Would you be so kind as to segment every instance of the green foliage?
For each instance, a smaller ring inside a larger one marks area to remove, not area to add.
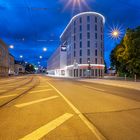
[[[31,64],[27,64],[25,68],[26,71],[32,73],[36,70],[35,69],[33,65]]]
[[[107,66],[106,61],[104,61],[104,65],[105,65],[104,69],[104,73],[107,73]]]
[[[120,74],[126,74],[130,76],[134,76],[134,74],[137,74],[140,78],[140,26],[135,29],[127,29],[127,31],[121,42],[113,49],[110,55],[111,65],[111,66],[115,67],[117,72]]]

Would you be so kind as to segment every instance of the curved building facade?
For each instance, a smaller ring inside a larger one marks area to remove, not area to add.
[[[61,42],[61,46],[66,47],[66,51],[65,54],[66,56],[65,67],[60,67],[60,71],[59,71],[58,75],[61,75],[61,71],[63,71],[63,75],[73,77],[88,77],[86,76],[94,77],[103,76],[104,70],[104,26],[105,20],[104,16],[98,13],[94,12],[83,12],[73,17],[63,32],[60,37]],[[61,56],[61,52],[60,50],[60,54]]]

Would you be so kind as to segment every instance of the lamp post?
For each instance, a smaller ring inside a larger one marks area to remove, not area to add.
[[[89,71],[88,75],[89,73],[89,77],[90,79],[91,71],[91,65],[89,59],[88,61],[88,73]]]
[[[14,46],[12,45],[9,46],[10,49],[14,49]]]

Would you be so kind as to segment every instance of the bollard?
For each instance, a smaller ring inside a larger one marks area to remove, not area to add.
[[[125,82],[126,80],[126,73],[125,75]]]
[[[135,83],[136,81],[136,73],[135,75]]]

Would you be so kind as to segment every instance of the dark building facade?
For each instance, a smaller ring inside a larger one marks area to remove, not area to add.
[[[9,66],[9,54],[7,45],[5,44],[3,40],[0,39],[0,76],[4,77],[2,76],[8,76]]]

